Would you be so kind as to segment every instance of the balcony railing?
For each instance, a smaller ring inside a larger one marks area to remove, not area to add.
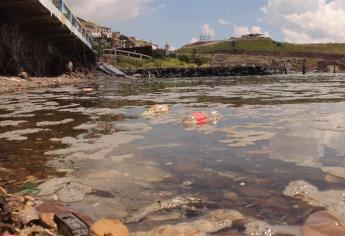
[[[86,41],[88,46],[92,49],[93,45],[95,44],[92,38],[82,25],[75,15],[72,12],[69,7],[65,2],[64,0],[40,0],[41,2],[43,1],[47,2],[47,1],[51,2],[63,17],[65,17],[70,24],[73,29],[74,33],[78,32],[82,38],[82,40]]]

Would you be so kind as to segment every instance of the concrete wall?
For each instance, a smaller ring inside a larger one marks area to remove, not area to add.
[[[65,59],[62,52],[52,44],[38,39],[27,29],[20,25],[16,24],[9,24],[2,21],[0,24],[0,74],[5,75],[16,75],[22,66],[31,76],[53,75],[57,75],[63,72]]]

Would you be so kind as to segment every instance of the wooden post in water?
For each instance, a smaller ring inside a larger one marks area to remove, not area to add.
[[[306,59],[303,59],[303,65],[302,72],[304,76],[306,73]]]
[[[335,71],[333,71],[335,75],[336,73],[336,63],[333,64],[333,70]]]

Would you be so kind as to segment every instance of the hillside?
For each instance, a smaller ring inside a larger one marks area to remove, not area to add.
[[[322,56],[329,57],[329,56],[334,57],[341,57],[345,55],[345,44],[334,43],[324,44],[300,44],[282,43],[274,41],[270,39],[261,39],[249,40],[241,39],[232,40],[218,41],[207,43],[199,45],[190,44],[185,46],[177,51],[181,54],[223,54],[230,53],[234,54],[239,53],[247,53],[257,55],[272,55],[301,56],[314,56],[318,57]]]
[[[187,56],[207,58],[209,66],[228,66],[242,64],[266,65],[275,70],[280,71],[287,66],[289,71],[301,71],[304,61],[309,71],[329,72],[334,70],[338,72],[345,71],[345,44],[336,43],[320,44],[296,44],[276,42],[269,38],[257,38],[255,39],[236,39],[219,41],[201,42],[186,45],[178,50],[177,53],[180,56]]]

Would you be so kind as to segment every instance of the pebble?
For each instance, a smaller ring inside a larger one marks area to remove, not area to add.
[[[118,220],[108,219],[104,218],[96,222],[92,227],[92,231],[98,236],[110,235],[117,236],[128,236],[129,234],[129,232],[127,228],[122,222]]]
[[[45,224],[55,231],[57,231],[57,226],[55,222],[54,221],[54,215],[55,217],[54,213],[42,213],[40,216],[40,220]]]
[[[193,185],[193,181],[191,180],[187,180],[183,182],[183,185],[188,187]]]
[[[233,201],[237,201],[238,199],[238,194],[234,192],[227,192],[223,194],[223,197],[228,200]]]

